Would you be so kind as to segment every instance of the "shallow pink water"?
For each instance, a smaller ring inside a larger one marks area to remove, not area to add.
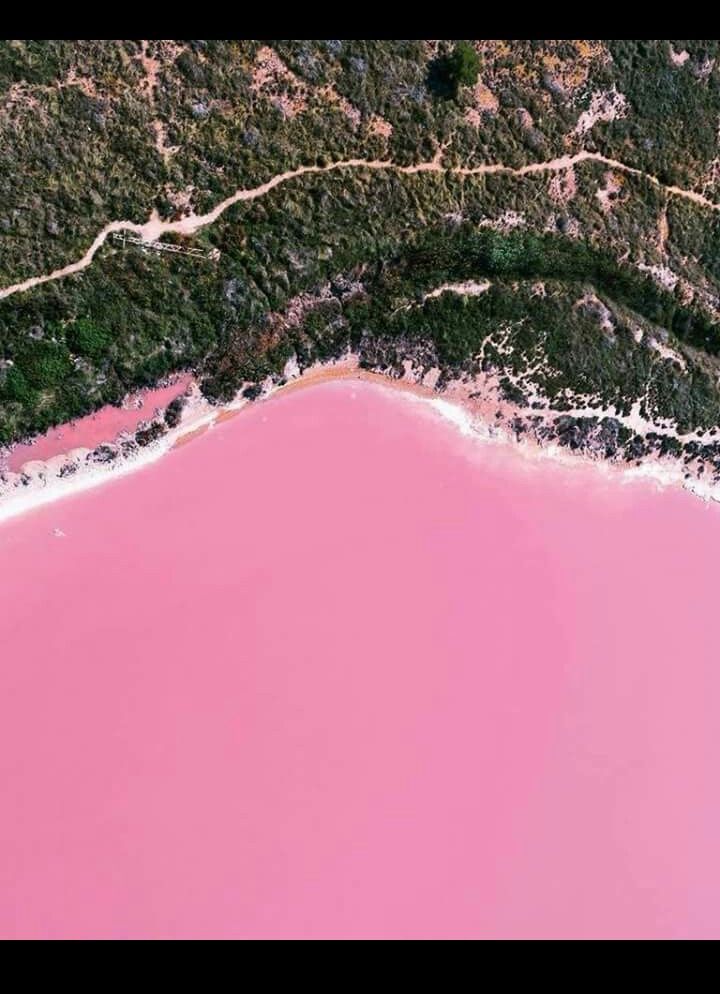
[[[532,465],[509,450],[470,443],[424,408],[368,384],[327,384],[257,405],[145,470],[0,526],[0,806],[0,936],[387,937],[695,937],[720,935],[720,760],[717,592],[720,573],[720,512],[684,495],[606,482],[592,470]]]
[[[169,386],[139,392],[131,396],[130,403],[141,398],[143,407],[126,409],[108,405],[93,414],[80,418],[59,428],[50,429],[30,442],[14,446],[5,456],[5,464],[10,471],[18,472],[25,463],[31,460],[46,460],[77,447],[94,448],[101,443],[114,441],[120,433],[135,430],[142,421],[151,419],[155,411],[166,406],[186,389],[192,378],[191,374],[185,374]],[[0,452],[0,469],[3,464],[3,456]]]

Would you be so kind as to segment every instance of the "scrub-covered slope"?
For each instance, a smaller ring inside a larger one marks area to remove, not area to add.
[[[351,351],[368,367],[445,384],[462,381],[497,403],[499,416],[517,429],[576,448],[636,460],[657,452],[715,463],[715,426],[719,424],[720,214],[718,43],[692,42],[368,42],[257,42],[0,42],[0,290],[20,286],[0,299],[0,443],[7,443],[98,407],[179,369],[195,369],[208,398],[227,400],[241,387],[252,395],[268,376],[281,377],[288,361],[304,365]],[[22,284],[82,260],[99,234],[113,221],[136,225],[135,241],[111,233],[78,272],[22,290]],[[142,247],[142,238],[198,251],[189,254]]]

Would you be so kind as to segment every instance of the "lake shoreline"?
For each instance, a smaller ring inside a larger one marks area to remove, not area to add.
[[[0,471],[0,524],[37,508],[95,487],[150,465],[179,446],[184,446],[250,406],[329,382],[357,381],[371,383],[383,389],[421,401],[465,435],[471,436],[481,443],[507,445],[525,459],[546,461],[568,468],[591,467],[621,483],[641,482],[674,489],[678,487],[707,502],[720,502],[720,487],[689,476],[680,459],[651,457],[636,465],[571,451],[555,442],[543,442],[528,434],[519,437],[505,424],[496,422],[497,400],[479,398],[469,385],[455,384],[441,391],[435,388],[436,374],[417,379],[408,368],[403,378],[395,377],[361,368],[357,357],[350,355],[334,361],[315,364],[302,371],[289,362],[283,383],[266,381],[261,395],[254,401],[244,397],[242,388],[233,400],[223,405],[213,405],[203,397],[196,382],[186,378],[183,408],[179,423],[146,446],[127,449],[121,443],[134,437],[128,433],[110,438],[94,449],[82,444],[44,460],[29,460],[16,471]]]

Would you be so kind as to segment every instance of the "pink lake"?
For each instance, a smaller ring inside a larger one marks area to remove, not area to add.
[[[25,463],[31,460],[46,460],[77,447],[86,447],[92,449],[104,442],[112,442],[121,433],[134,431],[142,421],[150,420],[158,409],[163,408],[184,391],[193,378],[190,374],[183,374],[170,385],[131,394],[127,408],[108,405],[96,412],[57,428],[53,428],[26,443],[16,445],[4,455],[0,451],[0,470],[4,464],[13,472],[18,472]],[[134,401],[143,401],[140,407],[132,406]]]
[[[364,382],[316,385],[256,405],[145,469],[0,525],[0,937],[593,937],[720,937],[720,672],[716,618],[720,565],[720,510],[683,494],[606,480],[593,469],[565,469],[466,439],[426,406]]]

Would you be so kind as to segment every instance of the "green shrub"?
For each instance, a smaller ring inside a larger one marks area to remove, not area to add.
[[[51,390],[63,385],[73,369],[69,353],[65,347],[58,343],[47,341],[34,341],[25,345],[18,354],[17,361],[17,367],[29,385],[38,390]]]
[[[65,329],[66,341],[71,351],[77,355],[86,356],[96,360],[102,359],[106,354],[112,341],[112,336],[106,329],[94,323],[88,318],[79,318]]]

